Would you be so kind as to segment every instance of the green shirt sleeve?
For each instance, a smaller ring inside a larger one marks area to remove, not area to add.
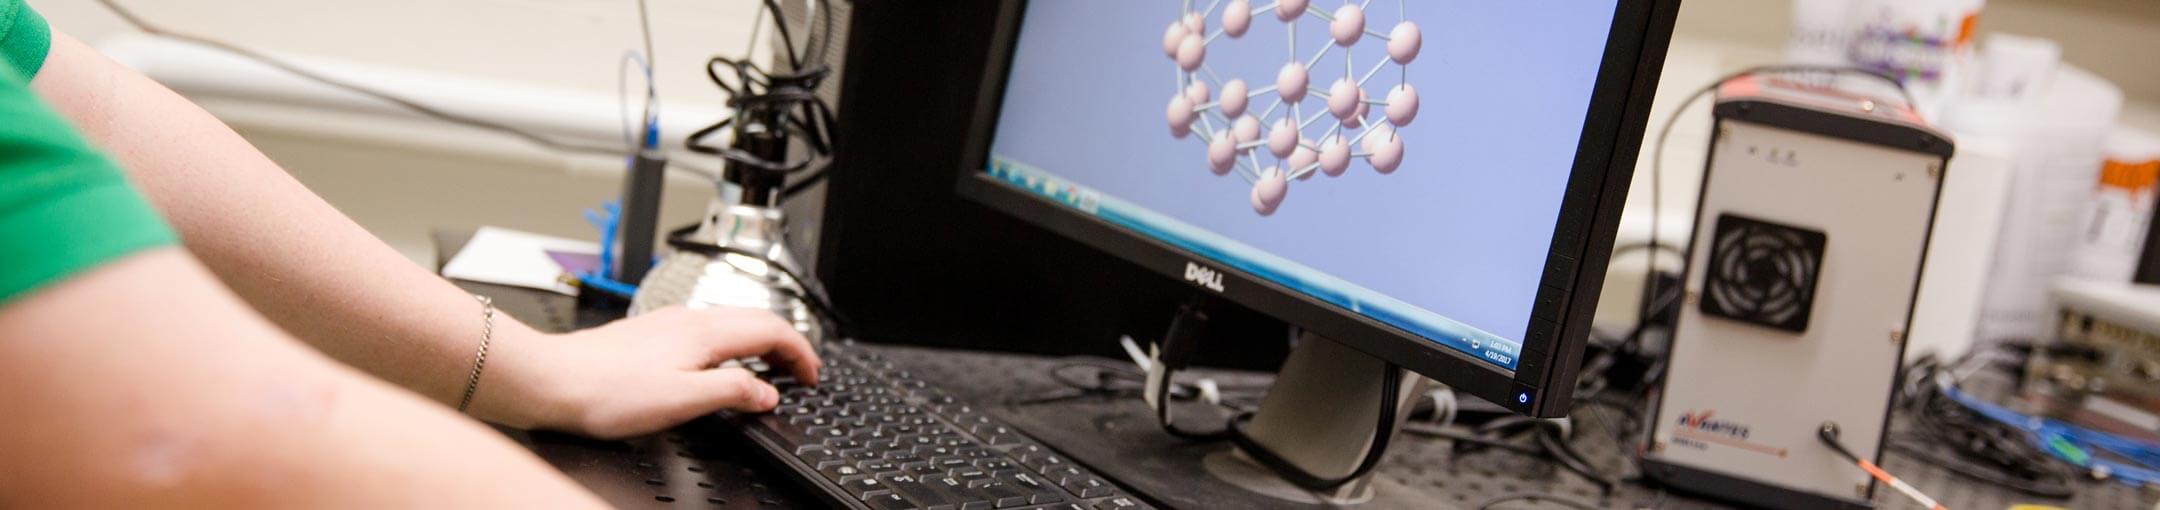
[[[9,65],[0,67],[0,306],[57,281],[139,251],[175,244],[175,236],[125,178],[116,165],[92,149],[69,125],[33,95],[22,67],[35,71],[43,62],[49,41],[43,21],[17,0],[0,0],[0,48]],[[35,51],[24,50],[19,41],[31,32],[38,41]]]
[[[23,81],[35,76],[47,55],[50,45],[50,30],[44,19],[35,11],[19,0],[0,0],[0,59]]]

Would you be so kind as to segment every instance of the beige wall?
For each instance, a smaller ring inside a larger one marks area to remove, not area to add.
[[[607,158],[563,156],[484,133],[427,120],[314,109],[249,98],[207,97],[174,85],[229,122],[312,189],[416,262],[434,259],[429,229],[492,224],[575,238],[594,237],[579,212],[613,196],[621,183],[619,164]],[[406,70],[481,83],[502,83],[597,104],[587,105],[611,113],[617,108],[617,67],[624,51],[640,46],[636,0],[374,0],[365,2],[310,0],[207,0],[186,2],[118,0],[142,17],[169,30],[210,36],[310,63],[315,60]],[[715,53],[739,57],[747,52],[756,1],[649,0],[660,90],[666,110],[698,109],[703,117],[718,109],[725,97],[702,75],[702,64]],[[30,0],[54,26],[94,45],[133,31],[93,0]],[[692,175],[671,175],[663,221],[668,224],[685,223],[700,214],[714,193],[710,183]],[[414,97],[447,110],[460,110],[454,97]],[[591,142],[613,141],[617,119],[594,119],[609,138]]]
[[[624,51],[641,47],[636,0],[198,0],[179,2],[159,0],[115,0],[148,20],[172,30],[213,36],[251,48],[485,79],[509,81],[613,94],[617,86],[617,65]],[[714,54],[744,55],[757,2],[744,0],[648,0],[662,93],[671,100],[718,104],[725,98],[703,76],[702,64]],[[94,0],[29,0],[54,26],[92,42],[129,29]]]

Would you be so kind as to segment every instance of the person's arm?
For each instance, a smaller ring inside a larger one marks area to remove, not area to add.
[[[462,396],[481,336],[482,307],[466,293],[403,257],[320,199],[217,119],[171,91],[55,29],[50,54],[33,81],[34,89],[97,144],[115,157],[198,258],[234,291],[280,326],[333,357],[440,402],[455,405]],[[499,315],[484,374],[470,411],[475,416],[508,426],[573,431],[605,438],[649,433],[718,409],[761,411],[773,407],[778,392],[743,370],[711,368],[727,358],[763,355],[814,383],[818,361],[806,340],[769,312],[742,310],[673,310],[630,319],[596,330],[560,336],[544,334]]]
[[[599,501],[501,436],[410,394],[365,377],[305,348],[247,309],[182,250],[162,247],[125,256],[0,305],[0,429],[0,508],[232,507],[237,508],[422,508],[602,507]]]

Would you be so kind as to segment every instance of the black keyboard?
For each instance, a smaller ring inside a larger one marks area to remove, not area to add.
[[[871,352],[828,344],[820,348],[824,363],[819,387],[808,387],[760,362],[745,364],[780,389],[780,402],[773,413],[742,417],[743,429],[750,439],[834,503],[856,509],[994,510],[999,509],[1120,510],[1151,508],[1142,501],[1042,444]]]

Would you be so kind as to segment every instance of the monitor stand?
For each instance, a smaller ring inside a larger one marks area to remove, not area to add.
[[[1349,475],[1361,462],[1373,440],[1381,405],[1397,405],[1396,419],[1387,433],[1398,433],[1410,407],[1428,386],[1427,379],[1406,373],[1396,402],[1381,403],[1384,361],[1340,343],[1309,333],[1302,334],[1245,430],[1248,437],[1290,463],[1320,477],[1334,478]],[[1297,503],[1337,505],[1361,504],[1374,498],[1371,472],[1328,493],[1316,493],[1292,484],[1259,463],[1242,450],[1232,449],[1209,454],[1202,462],[1207,472],[1217,479],[1258,494]]]

